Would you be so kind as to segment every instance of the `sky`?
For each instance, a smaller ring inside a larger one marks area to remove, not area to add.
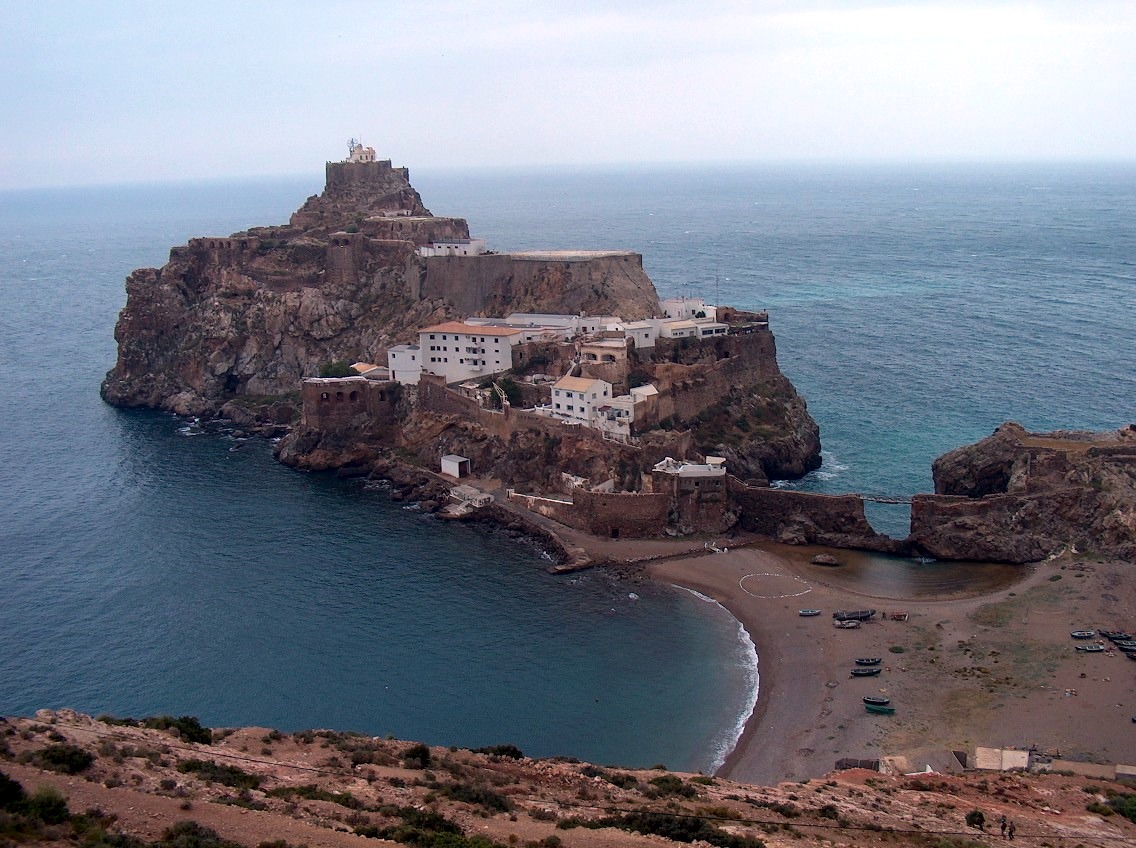
[[[991,0],[987,2],[628,0],[549,2],[272,0],[268,2],[0,1],[0,189],[306,174],[346,155],[348,138],[357,137],[383,157],[413,169],[789,161],[859,162],[1136,160],[1136,0]]]

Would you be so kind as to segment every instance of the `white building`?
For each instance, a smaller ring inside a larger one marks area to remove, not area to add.
[[[578,420],[589,424],[597,414],[598,408],[609,404],[612,396],[612,385],[604,380],[575,377],[562,377],[551,387],[551,407],[554,415]]]
[[[422,372],[444,377],[447,384],[494,375],[509,370],[512,366],[512,348],[523,340],[521,331],[515,328],[478,325],[462,322],[452,321],[419,330],[419,354]]]
[[[623,330],[626,337],[632,339],[635,347],[639,349],[645,349],[654,347],[659,334],[659,319],[650,319],[627,323],[623,325]]]
[[[665,318],[678,319],[687,319],[704,318],[712,320],[716,320],[716,307],[705,303],[704,298],[684,297],[676,297],[660,300],[660,308]]]
[[[682,478],[720,478],[726,475],[725,459],[721,457],[707,456],[705,463],[690,463],[683,461],[678,461],[668,456],[653,467],[653,471],[670,474]]]
[[[699,335],[697,324],[691,320],[664,320],[659,323],[659,336],[665,338],[697,338]]]
[[[402,344],[389,348],[387,352],[388,364],[391,379],[403,384],[418,384],[422,368],[419,345]]]
[[[548,327],[563,328],[570,331],[569,337],[576,335],[596,333],[621,324],[621,319],[617,316],[597,316],[531,313],[512,313],[503,320],[506,325],[520,328],[531,327]]]
[[[417,254],[424,257],[443,256],[467,256],[480,255],[486,252],[486,240],[479,238],[472,238],[468,239],[456,239],[431,243],[417,248]]]

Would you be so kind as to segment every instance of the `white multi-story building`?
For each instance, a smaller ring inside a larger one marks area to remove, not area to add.
[[[521,331],[510,327],[488,326],[453,321],[421,329],[419,333],[419,353],[422,372],[444,377],[448,384],[494,375],[509,370],[512,366],[512,347],[523,340]]]
[[[551,386],[551,412],[556,416],[574,419],[590,424],[597,413],[599,406],[609,405],[612,395],[612,385],[604,380],[575,377],[562,377]]]

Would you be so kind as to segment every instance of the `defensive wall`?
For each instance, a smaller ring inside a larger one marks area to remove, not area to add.
[[[531,511],[570,527],[598,536],[613,538],[643,538],[661,535],[665,530],[671,498],[665,494],[619,493],[604,493],[581,489],[573,492],[572,501],[509,492],[509,499]]]
[[[329,194],[339,192],[356,186],[384,182],[396,178],[409,183],[409,171],[407,167],[393,168],[391,159],[368,162],[325,162],[325,189]]]
[[[470,315],[499,315],[515,311],[519,305],[544,302],[556,304],[557,311],[568,314],[596,314],[614,291],[647,291],[650,282],[642,268],[642,256],[635,253],[616,253],[576,258],[570,256],[540,258],[518,254],[489,254],[471,256],[440,256],[423,258],[416,286],[412,283],[412,295],[421,300],[442,299],[449,301],[459,313]],[[649,316],[645,297],[628,297],[625,302],[644,304],[631,307],[631,314],[620,316],[629,321]]]
[[[301,391],[302,410],[301,423],[305,427],[331,433],[338,433],[368,426],[393,424],[397,420],[396,407],[402,387],[396,382],[379,382],[359,376],[340,378],[308,378],[303,380]]]
[[[872,528],[865,515],[863,501],[857,494],[830,495],[782,489],[751,487],[730,475],[728,485],[730,500],[739,513],[738,526],[742,529],[788,544],[814,544],[892,552],[901,549],[901,543],[879,534]]]

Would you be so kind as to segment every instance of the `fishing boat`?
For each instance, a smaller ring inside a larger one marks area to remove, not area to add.
[[[1127,657],[1132,660],[1136,660],[1136,653],[1130,653],[1126,654]]]
[[[873,666],[878,665],[882,662],[882,658],[878,657],[873,657],[869,658],[857,658],[854,660],[856,665],[861,666]]]
[[[1120,652],[1127,654],[1131,654],[1136,653],[1136,645],[1120,644],[1115,645]]]
[[[1103,652],[1105,649],[1103,645],[1097,644],[1089,644],[1087,645],[1079,645],[1075,646],[1075,651],[1090,653]]]
[[[1124,632],[1110,632],[1106,634],[1102,632],[1101,635],[1113,642],[1131,640],[1134,638],[1131,634]]]
[[[868,713],[883,715],[893,715],[895,712],[895,708],[890,706],[865,703],[865,707]]]
[[[877,612],[873,609],[868,609],[864,610],[839,610],[833,613],[833,618],[839,621],[852,620],[866,621],[874,617]]]
[[[1096,631],[1092,630],[1075,630],[1070,634],[1073,639],[1091,639],[1096,635]]]
[[[861,622],[858,620],[852,619],[854,620],[839,620],[834,622],[834,627],[841,629],[856,629],[861,626]]]
[[[821,615],[821,610],[817,609],[800,609],[798,612],[799,616],[804,617],[812,617]]]
[[[881,672],[881,668],[877,666],[869,668],[860,667],[851,669],[851,675],[854,677],[861,677],[878,676]]]
[[[1113,644],[1120,648],[1127,647],[1132,647],[1136,646],[1136,641],[1132,640],[1116,640]]]
[[[1119,637],[1123,635],[1121,631],[1115,631],[1099,630],[1099,635],[1104,638],[1111,639],[1115,637]]]
[[[880,706],[887,706],[890,702],[890,698],[885,696],[863,696],[862,701],[866,704],[870,704]]]

